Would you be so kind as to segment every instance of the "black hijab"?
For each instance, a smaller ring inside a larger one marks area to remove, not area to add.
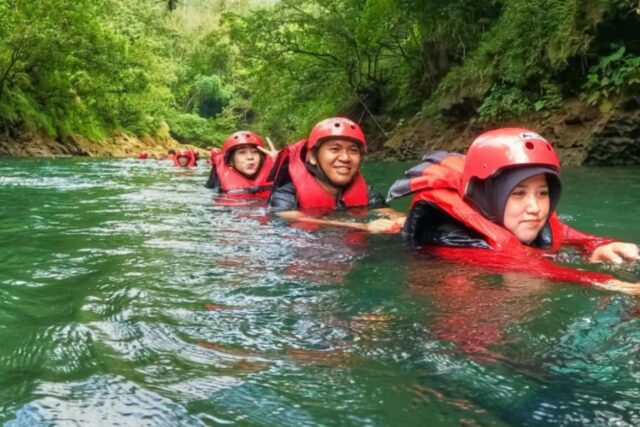
[[[561,192],[561,183],[558,174],[553,170],[544,166],[528,166],[522,167],[505,168],[499,171],[490,178],[483,180],[476,180],[472,182],[467,195],[467,198],[477,210],[481,212],[486,218],[495,223],[502,226],[503,224],[504,213],[507,200],[513,189],[522,181],[539,174],[544,174],[549,188],[550,207],[549,215],[554,212],[559,200]]]

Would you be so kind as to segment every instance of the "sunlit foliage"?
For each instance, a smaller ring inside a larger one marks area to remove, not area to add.
[[[227,134],[239,128],[251,128],[283,142],[304,136],[314,122],[329,115],[346,114],[382,134],[392,129],[395,122],[417,115],[447,124],[447,120],[499,120],[557,108],[570,96],[582,96],[593,104],[607,101],[637,86],[640,50],[640,4],[634,0],[223,0],[52,0],[48,1],[0,0],[0,131],[10,136],[26,128],[59,137],[74,133],[98,138],[116,131],[152,134],[167,124],[175,138],[204,145],[219,144]]]

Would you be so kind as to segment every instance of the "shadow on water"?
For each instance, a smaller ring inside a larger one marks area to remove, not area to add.
[[[640,344],[639,306],[634,299],[569,284],[553,283],[516,274],[499,274],[472,266],[447,262],[409,246],[398,236],[374,236],[328,228],[309,230],[287,225],[258,207],[214,203],[204,184],[207,168],[184,171],[156,161],[64,159],[50,160],[0,160],[0,308],[0,421],[12,426],[51,425],[247,425],[251,426],[436,425],[640,425],[640,373],[636,359]],[[615,203],[608,212],[582,205],[588,214],[567,213],[564,219],[581,228],[598,227],[597,218],[616,218]],[[368,164],[366,172],[378,189],[385,189],[406,164]],[[570,172],[572,184],[599,180],[587,170]],[[638,279],[638,264],[615,270],[615,274]],[[630,231],[630,240],[640,241],[640,230]]]

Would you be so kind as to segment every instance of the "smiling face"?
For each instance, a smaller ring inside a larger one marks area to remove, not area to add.
[[[187,166],[189,162],[189,158],[187,156],[183,155],[179,155],[177,158],[177,161],[179,165],[183,167]]]
[[[549,215],[550,205],[549,188],[545,174],[537,174],[522,181],[513,188],[506,202],[503,221],[504,227],[514,234],[523,243],[531,243],[537,236],[546,223]]]
[[[245,145],[247,146],[242,146],[234,150],[231,162],[232,167],[242,174],[249,178],[255,176],[258,172],[261,166],[262,158],[259,150],[254,145]]]
[[[315,152],[310,153],[309,160],[310,163],[319,167],[333,185],[337,187],[343,187],[351,183],[359,171],[362,158],[361,148],[359,144],[352,141],[340,139],[334,139],[323,142]]]

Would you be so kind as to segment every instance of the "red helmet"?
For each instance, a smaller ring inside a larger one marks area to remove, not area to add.
[[[311,150],[317,145],[329,139],[343,139],[352,141],[361,144],[365,153],[367,149],[365,137],[359,125],[351,120],[346,118],[338,117],[323,120],[314,126],[309,135],[307,145],[308,149]]]
[[[241,145],[249,145],[265,147],[265,145],[261,137],[257,134],[253,132],[249,131],[237,131],[230,135],[224,142],[222,150],[225,156],[233,149]]]
[[[475,139],[467,151],[464,167],[461,177],[459,191],[462,196],[466,195],[469,188],[469,182],[473,179],[483,180],[491,176],[503,168],[521,165],[528,165],[546,166],[556,172],[560,172],[560,164],[557,156],[551,144],[538,134],[530,130],[522,128],[501,128],[484,133]]]
[[[181,166],[179,162],[179,159],[184,157],[188,159],[186,166],[192,167],[197,165],[197,162],[195,154],[192,150],[188,149],[183,149],[178,151],[174,157],[174,165],[177,166]]]

